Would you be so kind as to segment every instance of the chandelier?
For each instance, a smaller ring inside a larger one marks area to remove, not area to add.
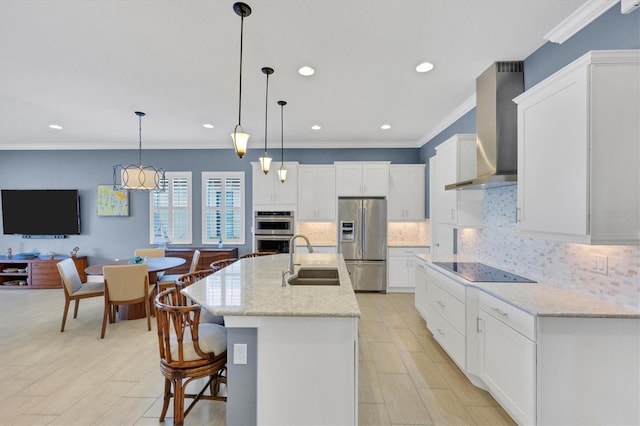
[[[113,186],[114,190],[122,190],[126,189],[137,190],[165,190],[165,173],[164,169],[157,169],[152,166],[147,166],[142,164],[142,128],[141,123],[142,119],[146,114],[137,110],[135,113],[138,117],[139,125],[139,160],[138,164],[133,164],[125,166],[118,164],[113,167]],[[120,175],[120,185],[117,183],[118,175]]]

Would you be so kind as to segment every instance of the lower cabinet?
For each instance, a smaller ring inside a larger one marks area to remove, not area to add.
[[[534,317],[520,311],[514,312],[514,307],[484,293],[480,297],[478,320],[478,356],[480,377],[494,397],[498,400],[505,410],[520,424],[536,424],[536,345],[535,341],[519,332],[514,328],[513,324],[517,317],[524,322],[529,321],[534,325]]]
[[[463,371],[473,384],[489,391],[496,400],[518,424],[563,425],[604,424],[640,424],[640,362],[640,317],[605,317],[576,314],[572,316],[555,316],[533,315],[473,285],[466,284],[442,272],[438,268],[416,258],[415,279],[415,304],[435,339]]]
[[[465,289],[463,285],[428,267],[426,271],[427,281],[427,326],[435,339],[463,371],[466,369],[466,330]]]
[[[420,261],[416,261],[414,270],[415,296],[415,307],[424,319],[426,319],[428,308],[428,296],[427,291],[428,281],[427,268],[424,263]]]
[[[415,254],[421,254],[429,253],[429,247],[393,247],[388,249],[388,292],[410,292],[414,291],[415,285]]]

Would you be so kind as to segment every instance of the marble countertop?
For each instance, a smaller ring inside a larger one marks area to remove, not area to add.
[[[564,289],[544,283],[490,283],[470,282],[438,266],[433,266],[439,271],[465,285],[475,287],[533,315],[541,317],[600,317],[623,318],[640,318],[640,311],[600,299],[596,297],[574,291]],[[436,262],[467,261],[478,261],[474,259],[460,258],[454,255],[432,255],[418,254],[415,256],[429,263]]]
[[[281,254],[242,259],[186,288],[183,293],[215,315],[234,316],[298,316],[321,317],[360,317],[360,311],[342,255],[330,253],[315,253],[311,254],[295,253],[293,263],[305,266],[338,266],[340,286],[307,286],[303,285],[282,287],[282,272],[288,269],[288,254]]]

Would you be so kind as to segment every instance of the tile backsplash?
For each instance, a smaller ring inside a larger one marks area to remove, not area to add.
[[[535,280],[559,287],[589,294],[633,308],[640,309],[640,246],[594,246],[566,243],[520,236],[516,231],[515,217],[516,201],[516,186],[510,186],[485,191],[483,199],[483,229],[458,229],[458,254],[475,258],[479,261]],[[607,258],[608,270],[606,275],[592,271],[594,256]]]

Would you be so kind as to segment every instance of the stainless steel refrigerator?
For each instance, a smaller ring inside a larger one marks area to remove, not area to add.
[[[386,292],[387,284],[387,209],[386,198],[364,198],[342,197],[338,199],[338,252],[342,253],[355,291],[369,291]]]

